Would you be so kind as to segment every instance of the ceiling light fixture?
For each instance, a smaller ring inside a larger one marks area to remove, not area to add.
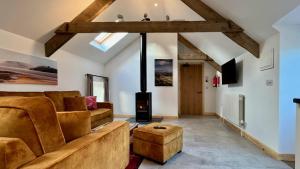
[[[144,17],[141,21],[150,21],[150,17],[149,19],[147,12],[146,14],[145,12]]]
[[[124,21],[124,19],[123,15],[119,14],[117,16],[118,19],[114,21],[116,22],[120,22]]]
[[[170,21],[170,16],[168,15],[166,15],[166,21]]]
[[[158,7],[158,3],[154,3],[154,6],[157,7]]]

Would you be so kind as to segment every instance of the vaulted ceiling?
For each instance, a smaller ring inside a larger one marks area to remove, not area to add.
[[[53,0],[49,1],[33,0],[19,1],[21,0],[0,0],[0,28],[13,33],[44,43],[52,36],[55,29],[64,22],[69,22],[94,1],[92,0]],[[202,0],[209,6],[225,17],[232,20],[245,29],[245,32],[257,41],[261,43],[277,31],[271,27],[273,24],[300,4],[300,0],[206,0]],[[186,21],[204,20],[179,0],[116,0],[111,6],[95,19],[95,21],[114,21],[117,14],[122,14],[126,21],[137,21],[142,19],[144,13],[148,13],[150,18],[154,21],[165,20],[165,15],[169,15],[172,20],[188,20]],[[222,64],[228,60],[245,52],[246,51],[221,33],[184,33],[183,36],[204,52],[214,58],[217,63]],[[62,48],[77,55],[78,55],[105,63],[115,56],[135,40],[139,36],[136,34],[130,34],[119,43],[106,53],[104,53],[89,45],[89,42],[93,40],[97,34],[78,34]],[[153,3],[159,3],[156,8]]]

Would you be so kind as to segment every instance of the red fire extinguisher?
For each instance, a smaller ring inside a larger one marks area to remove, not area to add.
[[[220,77],[216,75],[213,77],[213,87],[219,87],[220,83]]]

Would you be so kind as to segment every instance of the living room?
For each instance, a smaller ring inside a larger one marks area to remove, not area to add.
[[[3,1],[0,6],[0,72],[1,76],[0,91],[0,168],[127,168],[288,168],[295,168],[295,160],[297,165],[297,135],[296,106],[292,99],[299,97],[297,74],[299,61],[299,19],[300,3],[295,0],[284,2],[270,0],[253,2],[248,0],[213,1],[203,0],[132,0],[122,1],[101,0],[73,1],[69,0],[44,2],[30,1],[25,2]],[[151,103],[147,110],[148,114],[140,121],[136,119],[138,110],[144,100],[138,100],[138,93],[148,93],[147,98]],[[96,95],[98,104],[96,109],[87,111],[87,106],[80,107],[83,97]],[[235,73],[230,74],[234,81],[227,85],[224,80],[225,64],[234,61]],[[31,120],[37,134],[32,134],[25,122],[17,122],[14,111],[22,114]],[[15,155],[19,152],[8,149],[17,142],[20,151],[24,148],[26,153],[21,157]],[[162,143],[154,141],[158,130],[163,139]],[[37,110],[44,111],[46,116],[39,118]],[[42,63],[40,67],[28,68],[30,64],[35,65]],[[42,68],[47,68],[36,74],[31,72]],[[33,140],[28,138],[38,138],[40,146]],[[42,122],[47,116],[50,120],[44,124]],[[165,131],[170,129],[176,137]],[[154,145],[160,145],[159,150],[154,149]],[[158,151],[172,146],[168,151]],[[172,137],[172,142],[164,142]],[[94,149],[104,149],[100,153]],[[6,126],[13,126],[9,131]],[[194,72],[184,72],[189,69]],[[58,138],[53,140],[49,136]]]

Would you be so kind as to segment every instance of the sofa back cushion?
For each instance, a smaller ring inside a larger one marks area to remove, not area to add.
[[[45,153],[51,152],[56,150],[65,145],[65,141],[55,110],[53,103],[49,99],[45,97],[1,97],[0,100],[0,137],[19,138],[23,140],[29,147],[37,157]]]
[[[39,139],[33,124],[29,116],[26,112],[25,110],[14,108],[0,108],[0,136],[3,137],[15,138],[19,138],[25,142],[35,154],[37,156],[39,156],[43,154],[43,150],[40,143]]]
[[[19,96],[28,97],[32,97],[45,96],[44,92],[12,92],[0,91],[0,97],[13,96]]]
[[[44,92],[46,96],[52,100],[56,108],[56,111],[60,112],[61,111],[65,111],[64,104],[64,98],[67,97],[81,97],[81,95],[79,91],[47,91],[45,92]]]
[[[74,140],[83,136],[91,133],[91,113],[87,111],[71,111],[69,112],[59,112],[57,113],[60,124],[65,138],[66,142],[70,142],[70,141]]]

